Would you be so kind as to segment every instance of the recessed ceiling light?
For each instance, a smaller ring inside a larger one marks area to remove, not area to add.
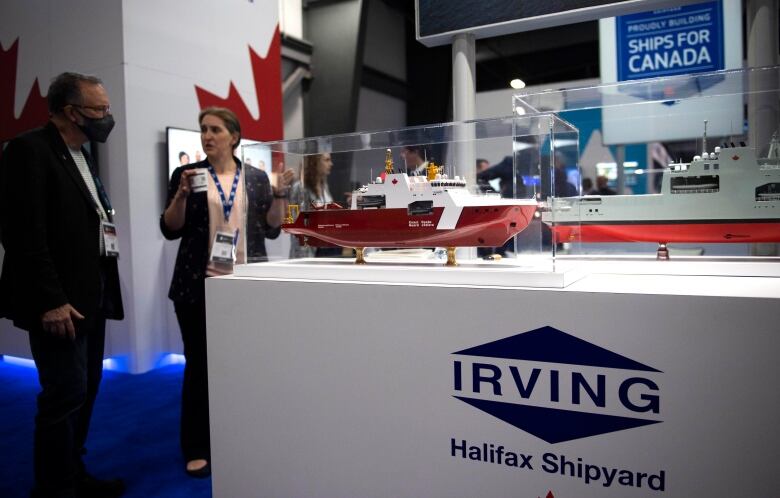
[[[526,86],[523,80],[519,79],[514,79],[510,81],[510,86],[515,89],[521,89],[525,87]]]

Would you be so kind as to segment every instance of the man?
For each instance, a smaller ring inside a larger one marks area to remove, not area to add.
[[[483,170],[477,174],[477,183],[483,187],[489,186],[489,182],[497,178],[500,180],[499,186],[501,197],[508,198],[524,198],[526,195],[525,185],[519,171],[515,171],[513,157],[511,156],[505,156],[505,158],[500,162]]]
[[[608,186],[608,177],[601,175],[597,177],[596,182],[597,186],[596,190],[596,194],[604,196],[609,195],[616,195],[616,191],[612,189]]]
[[[30,496],[37,497],[116,497],[124,493],[124,484],[118,480],[100,481],[86,472],[82,459],[92,411],[102,373],[106,319],[123,319],[123,312],[116,261],[117,249],[111,206],[87,152],[82,146],[89,141],[104,142],[114,124],[106,91],[98,78],[74,73],[63,73],[53,80],[48,93],[50,120],[46,126],[23,134],[9,142],[0,161],[0,231],[5,252],[0,283],[0,310],[20,328],[27,330],[42,389],[38,397],[34,439],[34,467],[35,485]]]
[[[481,192],[486,193],[493,193],[497,192],[493,187],[487,180],[481,179],[481,181],[478,176],[477,184]],[[478,175],[483,172],[489,169],[490,165],[488,160],[479,157],[476,161],[476,170]]]
[[[407,175],[426,175],[427,173],[428,162],[425,156],[425,152],[423,148],[418,146],[407,146],[402,148],[401,153],[406,169]]]

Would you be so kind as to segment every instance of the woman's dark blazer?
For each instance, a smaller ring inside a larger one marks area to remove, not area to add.
[[[209,218],[206,192],[190,193],[187,199],[184,226],[179,230],[171,230],[165,224],[163,215],[160,219],[160,227],[163,234],[169,240],[181,238],[169,294],[170,299],[177,302],[193,303],[200,302],[204,295],[204,284],[209,255]],[[280,234],[280,227],[272,227],[266,223],[266,215],[273,201],[272,189],[268,177],[264,171],[249,166],[241,168],[245,183],[247,214],[247,229],[251,231],[247,240],[247,262],[266,261],[265,238],[275,239]],[[207,167],[207,160],[179,167],[173,172],[169,184],[166,208],[170,205],[178,189],[182,172],[191,169]],[[240,166],[238,159],[234,158],[235,162]]]

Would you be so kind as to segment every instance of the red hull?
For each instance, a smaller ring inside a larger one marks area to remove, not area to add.
[[[285,231],[305,239],[306,243],[312,246],[329,245],[360,248],[365,247],[399,248],[414,247],[495,247],[503,245],[509,239],[527,227],[536,209],[536,205],[501,205],[497,206],[464,207],[454,229],[436,230],[444,208],[434,208],[430,215],[409,215],[406,209],[367,209],[363,210],[333,209],[302,212],[294,223],[281,226]]]
[[[583,242],[645,242],[668,243],[736,243],[771,242],[780,242],[780,221],[768,220],[764,222],[719,222],[697,223],[688,221],[666,224],[644,224],[640,223],[622,224],[583,224],[579,226],[557,225],[553,229],[559,242],[564,242],[578,239]]]

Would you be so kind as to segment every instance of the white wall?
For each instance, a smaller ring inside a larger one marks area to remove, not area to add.
[[[218,4],[207,0],[184,0],[161,2],[147,0],[5,0],[0,5],[0,40],[5,48],[20,37],[20,69],[16,84],[25,98],[36,76],[41,81],[44,93],[52,76],[66,70],[93,73],[104,79],[117,123],[107,144],[100,148],[101,172],[116,211],[121,253],[120,268],[126,318],[123,322],[110,322],[106,356],[118,358],[132,373],[152,369],[163,353],[181,350],[179,333],[167,293],[178,243],[164,241],[157,224],[163,208],[167,183],[164,130],[168,126],[196,129],[199,104],[194,85],[225,99],[232,83],[254,120],[261,117],[249,53],[250,46],[259,56],[265,57],[277,26],[278,0],[227,0]],[[0,353],[24,354],[19,345],[20,334],[0,334]],[[7,321],[0,321],[0,329],[12,328]],[[266,84],[282,84],[272,79]]]

